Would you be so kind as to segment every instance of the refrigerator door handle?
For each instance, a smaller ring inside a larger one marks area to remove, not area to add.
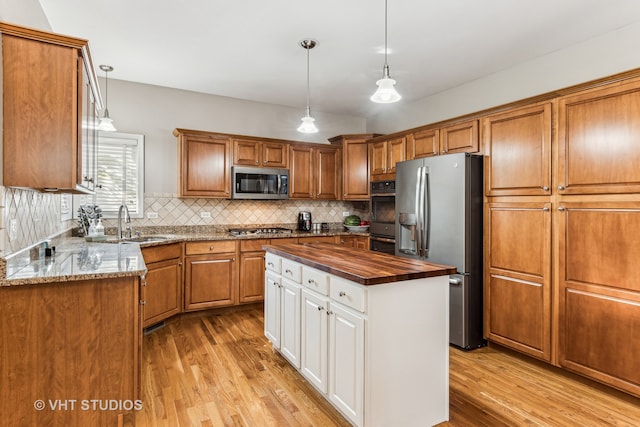
[[[423,258],[429,258],[430,234],[430,217],[431,209],[429,189],[429,171],[428,167],[423,167],[422,188],[422,221],[423,227],[422,246]]]
[[[423,221],[422,216],[421,203],[420,203],[422,192],[422,171],[423,167],[417,167],[416,186],[415,204],[416,222],[416,252],[417,256],[422,257],[422,233],[423,235],[422,227]]]
[[[456,286],[461,286],[463,283],[462,279],[458,277],[451,277],[450,275],[449,280],[449,285]]]

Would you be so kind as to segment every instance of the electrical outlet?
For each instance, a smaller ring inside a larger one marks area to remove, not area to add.
[[[348,217],[350,214],[350,212],[346,211],[344,212],[343,213],[343,217]]]
[[[211,218],[211,213],[209,212],[201,212],[200,215],[201,218]]]
[[[147,216],[148,219],[157,219],[158,217],[158,213],[156,212],[147,212],[146,216]]]
[[[17,219],[14,218],[10,220],[9,225],[9,241],[13,241],[17,239]]]

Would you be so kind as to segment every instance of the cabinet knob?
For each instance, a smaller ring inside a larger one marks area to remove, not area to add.
[[[441,154],[446,154],[446,150],[442,150]]]
[[[324,308],[325,307],[319,306],[318,307],[318,311],[322,311]]]
[[[268,262],[267,265],[273,267],[274,267],[274,264],[272,262]]]
[[[308,283],[310,284],[314,284],[316,283],[315,280],[311,279],[308,279]]]
[[[325,313],[329,316],[333,314],[333,312],[329,310]]]
[[[549,207],[544,207],[543,206],[542,211],[549,211]]]
[[[285,272],[287,274],[292,274],[292,271],[290,269],[286,269]]]
[[[214,245],[211,245],[209,248],[210,251],[213,251],[214,249]]]
[[[344,291],[340,291],[339,294],[340,297],[342,297],[346,296],[346,293]]]
[[[556,209],[559,211],[565,211],[565,208],[561,206]]]
[[[557,189],[560,190],[564,190],[565,188],[565,186],[561,184],[562,185],[558,185]]]
[[[548,191],[549,189],[549,187],[547,186],[543,186],[542,189],[544,191]]]
[[[145,300],[141,300],[140,303],[140,305],[146,305],[146,301]]]

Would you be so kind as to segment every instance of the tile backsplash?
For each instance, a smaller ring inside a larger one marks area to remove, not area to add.
[[[341,223],[343,219],[343,211],[358,215],[365,219],[369,218],[369,202],[330,201],[320,200],[287,200],[267,201],[211,199],[181,199],[172,193],[147,193],[144,198],[144,218],[132,218],[131,227],[195,225],[214,226],[241,226],[279,224],[296,224],[298,211],[311,211],[313,222]],[[69,208],[67,201],[61,195],[44,193],[26,189],[0,187],[0,256],[4,257],[29,247],[43,240],[65,232],[77,227],[77,213],[73,211],[73,219],[60,219]],[[104,227],[115,227],[118,222],[114,219],[104,219]]]

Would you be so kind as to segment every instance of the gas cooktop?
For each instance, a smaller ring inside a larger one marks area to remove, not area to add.
[[[244,228],[228,229],[229,234],[234,235],[242,236],[247,235],[259,235],[263,234],[268,235],[273,235],[290,234],[294,231],[291,229],[279,227],[272,227],[270,228],[254,228],[248,229]]]

